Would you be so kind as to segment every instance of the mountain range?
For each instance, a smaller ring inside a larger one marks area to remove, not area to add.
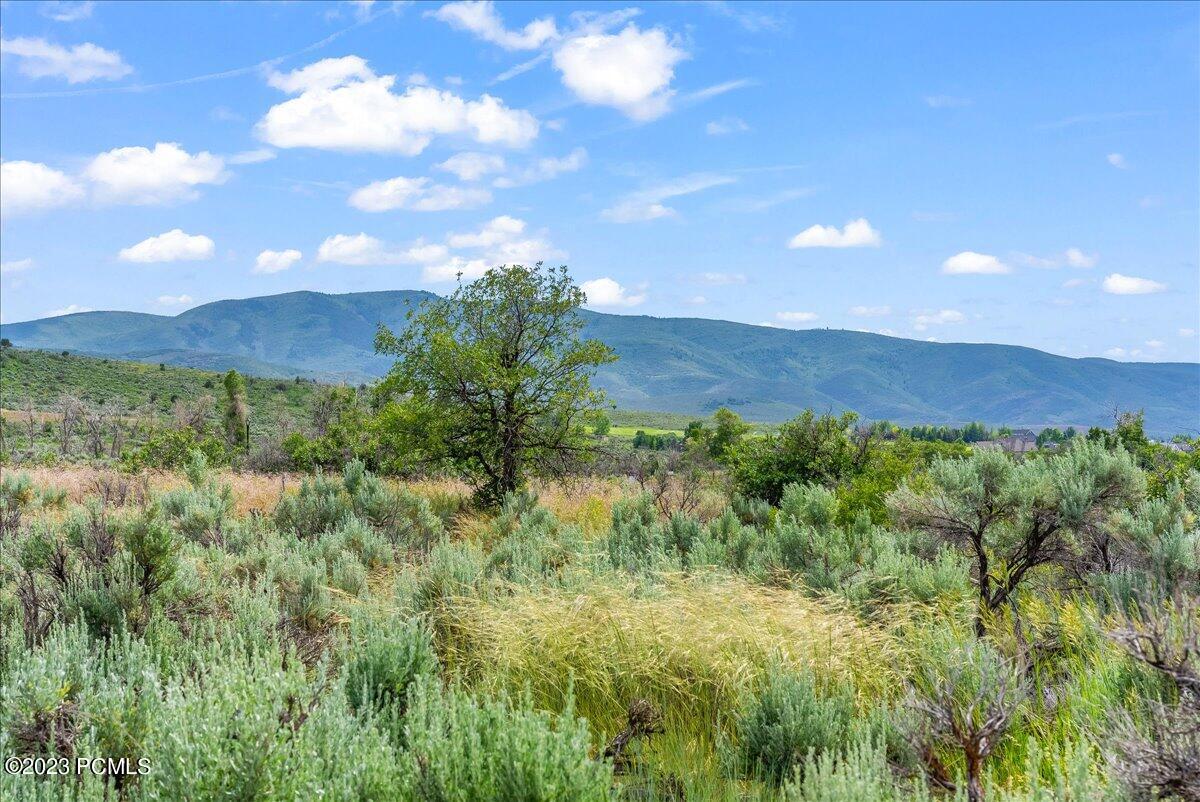
[[[1067,358],[1020,346],[926,342],[855,331],[822,329],[788,330],[709,319],[617,315],[583,311],[586,335],[606,342],[621,358],[599,370],[595,381],[622,408],[707,414],[724,405],[755,421],[780,421],[811,407],[819,412],[853,410],[867,419],[911,423],[960,423],[971,420],[1022,426],[1109,425],[1116,409],[1145,411],[1147,430],[1159,435],[1200,430],[1200,363],[1124,363],[1098,358]],[[384,375],[392,361],[372,351],[377,324],[403,329],[407,311],[433,295],[420,291],[400,290],[345,294],[298,292],[205,304],[175,316],[113,311],[87,312],[3,325],[0,330],[16,346],[221,370],[230,368],[267,378],[301,376],[330,381],[362,382]]]

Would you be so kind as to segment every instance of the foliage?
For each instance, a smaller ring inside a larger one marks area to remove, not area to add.
[[[780,427],[778,433],[747,439],[728,456],[732,475],[737,490],[744,495],[762,499],[774,504],[780,500],[785,485],[794,482],[814,482],[832,487],[860,472],[868,461],[872,448],[872,439],[868,430],[856,431],[853,427],[858,417],[851,412],[837,417],[830,415],[817,416],[810,410]]]
[[[562,470],[564,459],[584,457],[589,452],[581,419],[602,405],[602,398],[590,385],[590,370],[616,359],[612,351],[598,341],[578,338],[582,323],[577,312],[586,299],[564,269],[543,269],[540,263],[531,269],[516,265],[494,269],[470,285],[462,285],[447,299],[430,300],[410,317],[408,327],[398,336],[382,325],[376,340],[377,352],[397,357],[397,363],[379,389],[383,396],[406,396],[401,405],[412,410],[413,420],[397,419],[400,439],[419,442],[428,462],[449,465],[474,478],[480,500],[498,505],[505,495],[521,488],[529,475],[551,475]]]

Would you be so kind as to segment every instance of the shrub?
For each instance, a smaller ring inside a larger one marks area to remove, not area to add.
[[[403,759],[415,777],[412,795],[417,800],[456,802],[491,800],[498,802],[600,801],[614,799],[611,766],[590,757],[590,740],[586,722],[575,717],[570,707],[558,715],[532,709],[528,701],[515,703],[504,697],[493,700],[474,697],[455,687],[442,691],[435,682],[419,681],[412,693],[404,731],[408,747]]]
[[[354,648],[352,657],[345,667],[347,698],[353,711],[370,710],[403,716],[407,708],[409,691],[419,677],[436,675],[437,660],[429,632],[419,622],[411,621],[393,627],[378,626],[367,630],[360,645]]]
[[[762,779],[780,786],[808,759],[841,748],[850,732],[854,704],[852,694],[836,691],[831,695],[820,695],[811,673],[770,672],[766,686],[745,701],[737,717],[737,742],[732,756],[737,769],[745,775]]]

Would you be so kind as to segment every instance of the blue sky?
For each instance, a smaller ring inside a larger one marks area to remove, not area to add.
[[[449,291],[458,272],[470,277],[502,261],[567,263],[597,309],[628,314],[714,317],[758,324],[862,329],[921,339],[1022,344],[1070,356],[1197,361],[1200,346],[1200,6],[1193,4],[888,5],[437,3],[5,3],[0,8],[3,43],[0,110],[2,238],[0,315],[8,322],[85,309],[128,309],[170,314],[213,300],[309,289],[332,292],[409,288]]]

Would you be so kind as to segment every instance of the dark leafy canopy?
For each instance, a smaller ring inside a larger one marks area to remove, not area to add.
[[[591,448],[582,421],[603,405],[602,395],[591,387],[592,368],[616,360],[612,351],[597,340],[580,340],[582,322],[576,312],[587,299],[563,268],[543,268],[540,262],[532,268],[517,265],[495,268],[472,284],[462,285],[448,298],[425,302],[410,318],[409,326],[400,336],[381,326],[376,339],[376,351],[399,358],[381,386],[382,397],[395,399],[391,417],[396,436],[407,440],[429,463],[446,465],[475,477],[480,501],[491,505],[521,487],[527,475],[552,475],[572,459],[586,456]]]
[[[793,482],[821,484],[831,488],[858,474],[869,461],[874,443],[870,430],[854,427],[858,417],[853,413],[845,413],[839,417],[828,415],[818,417],[810,410],[781,426],[778,433],[741,441],[727,456],[736,487],[743,495],[778,504],[785,486]]]

